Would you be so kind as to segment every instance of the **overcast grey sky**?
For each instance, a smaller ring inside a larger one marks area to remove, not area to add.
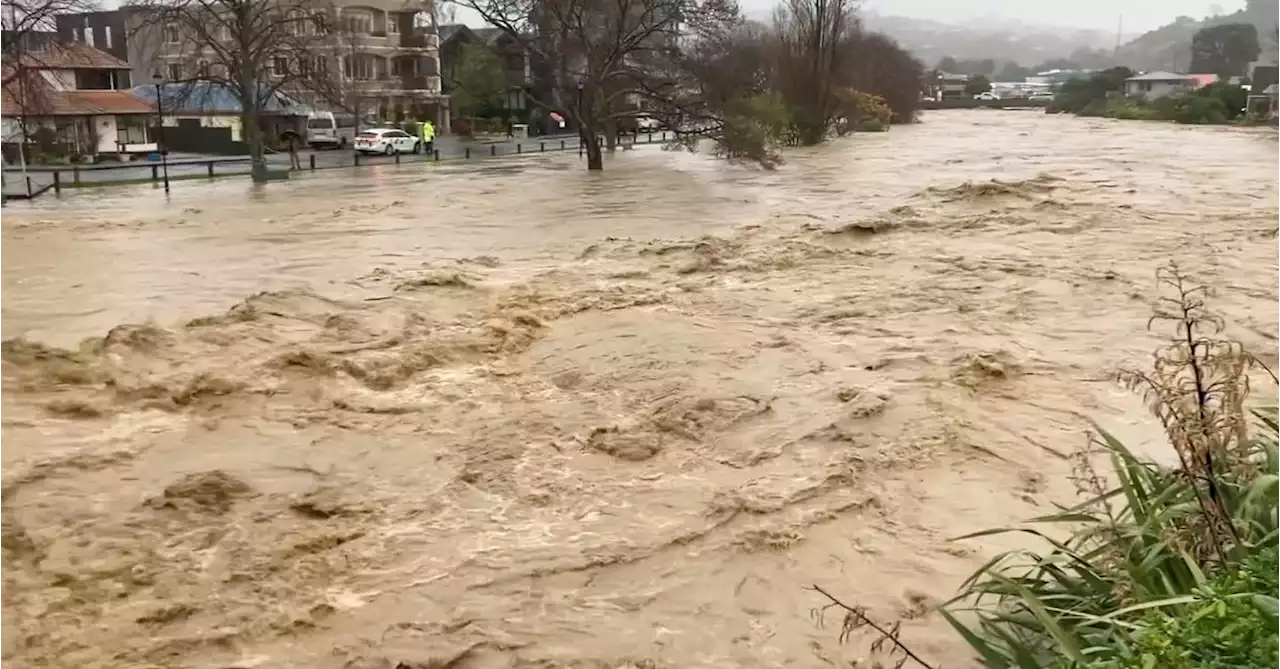
[[[1244,8],[1245,0],[1060,0],[1051,2],[1044,0],[867,0],[864,7],[882,14],[932,19],[945,22],[955,22],[989,15],[1003,19],[1017,19],[1025,23],[1114,30],[1122,13],[1125,33],[1142,32],[1160,27],[1182,14],[1198,19],[1210,15],[1216,9],[1229,13]],[[771,0],[741,0],[745,6],[771,7]]]

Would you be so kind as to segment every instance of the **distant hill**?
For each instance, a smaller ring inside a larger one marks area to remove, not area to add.
[[[1115,62],[1139,70],[1157,70],[1184,71],[1190,66],[1190,47],[1194,33],[1205,27],[1230,23],[1252,23],[1258,30],[1259,40],[1263,47],[1262,59],[1276,62],[1276,47],[1275,34],[1280,5],[1274,0],[1247,0],[1246,9],[1234,13],[1210,17],[1199,20],[1184,16],[1177,18],[1171,23],[1144,34],[1122,45],[1116,54]]]
[[[868,28],[882,32],[894,38],[926,64],[932,66],[945,57],[950,56],[961,60],[990,58],[1001,62],[1011,60],[1024,65],[1031,65],[1103,48],[1108,54],[1115,48],[1115,34],[1104,31],[1026,25],[1015,21],[992,19],[971,20],[959,25],[929,20],[885,15],[864,10],[858,14]],[[766,23],[772,19],[769,11],[749,12],[749,18]]]
[[[1028,66],[1054,59],[1104,50],[1109,53],[1115,48],[1116,38],[1115,32],[1029,25],[1008,21],[969,21],[964,25],[955,25],[926,20],[863,12],[862,17],[866,27],[891,35],[929,66],[948,56],[960,59],[994,59],[998,61],[1012,61]]]

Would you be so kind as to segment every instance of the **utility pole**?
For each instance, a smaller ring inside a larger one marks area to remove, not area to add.
[[[1121,46],[1123,37],[1123,16],[1122,12],[1119,16],[1114,49],[1113,54],[1113,60],[1118,59],[1118,52]],[[1117,61],[1115,64],[1120,65]]]

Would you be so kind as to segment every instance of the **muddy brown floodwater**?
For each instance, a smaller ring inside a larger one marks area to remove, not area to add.
[[[1032,517],[1072,498],[1068,461],[1092,417],[1155,455],[1160,447],[1141,403],[1109,380],[1121,364],[1141,365],[1158,338],[1145,330],[1157,267],[1173,260],[1213,289],[1233,334],[1275,365],[1277,329],[1277,144],[1275,132],[1077,119],[1016,112],[930,113],[921,124],[791,153],[785,167],[768,173],[647,146],[615,156],[603,174],[587,174],[571,154],[489,163],[318,173],[253,194],[243,181],[177,182],[169,204],[148,186],[92,191],[7,208],[3,227],[3,650],[5,667],[164,668],[817,667],[870,654],[810,620],[814,582],[903,625],[917,652],[962,667],[964,649],[931,608],[1009,540],[949,541],[964,533]]]

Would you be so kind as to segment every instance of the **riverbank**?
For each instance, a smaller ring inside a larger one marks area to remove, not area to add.
[[[423,168],[329,171],[262,190],[229,179],[146,199],[134,187],[75,193],[7,210],[4,222],[4,462],[6,667],[174,664],[330,669],[460,660],[481,667],[766,667],[869,656],[812,621],[815,582],[885,619],[904,619],[903,634],[927,657],[967,658],[968,648],[932,610],[997,551],[1027,545],[1017,537],[953,538],[1043,514],[1074,500],[1070,457],[1092,417],[1142,453],[1170,459],[1141,399],[1114,385],[1115,368],[1145,361],[1163,337],[1146,332],[1155,269],[1174,259],[1221,294],[1214,304],[1240,337],[1276,367],[1275,144],[1261,132],[1009,113],[938,112],[917,123],[792,152],[774,172],[656,148],[619,152],[602,173],[586,173],[569,154]]]

